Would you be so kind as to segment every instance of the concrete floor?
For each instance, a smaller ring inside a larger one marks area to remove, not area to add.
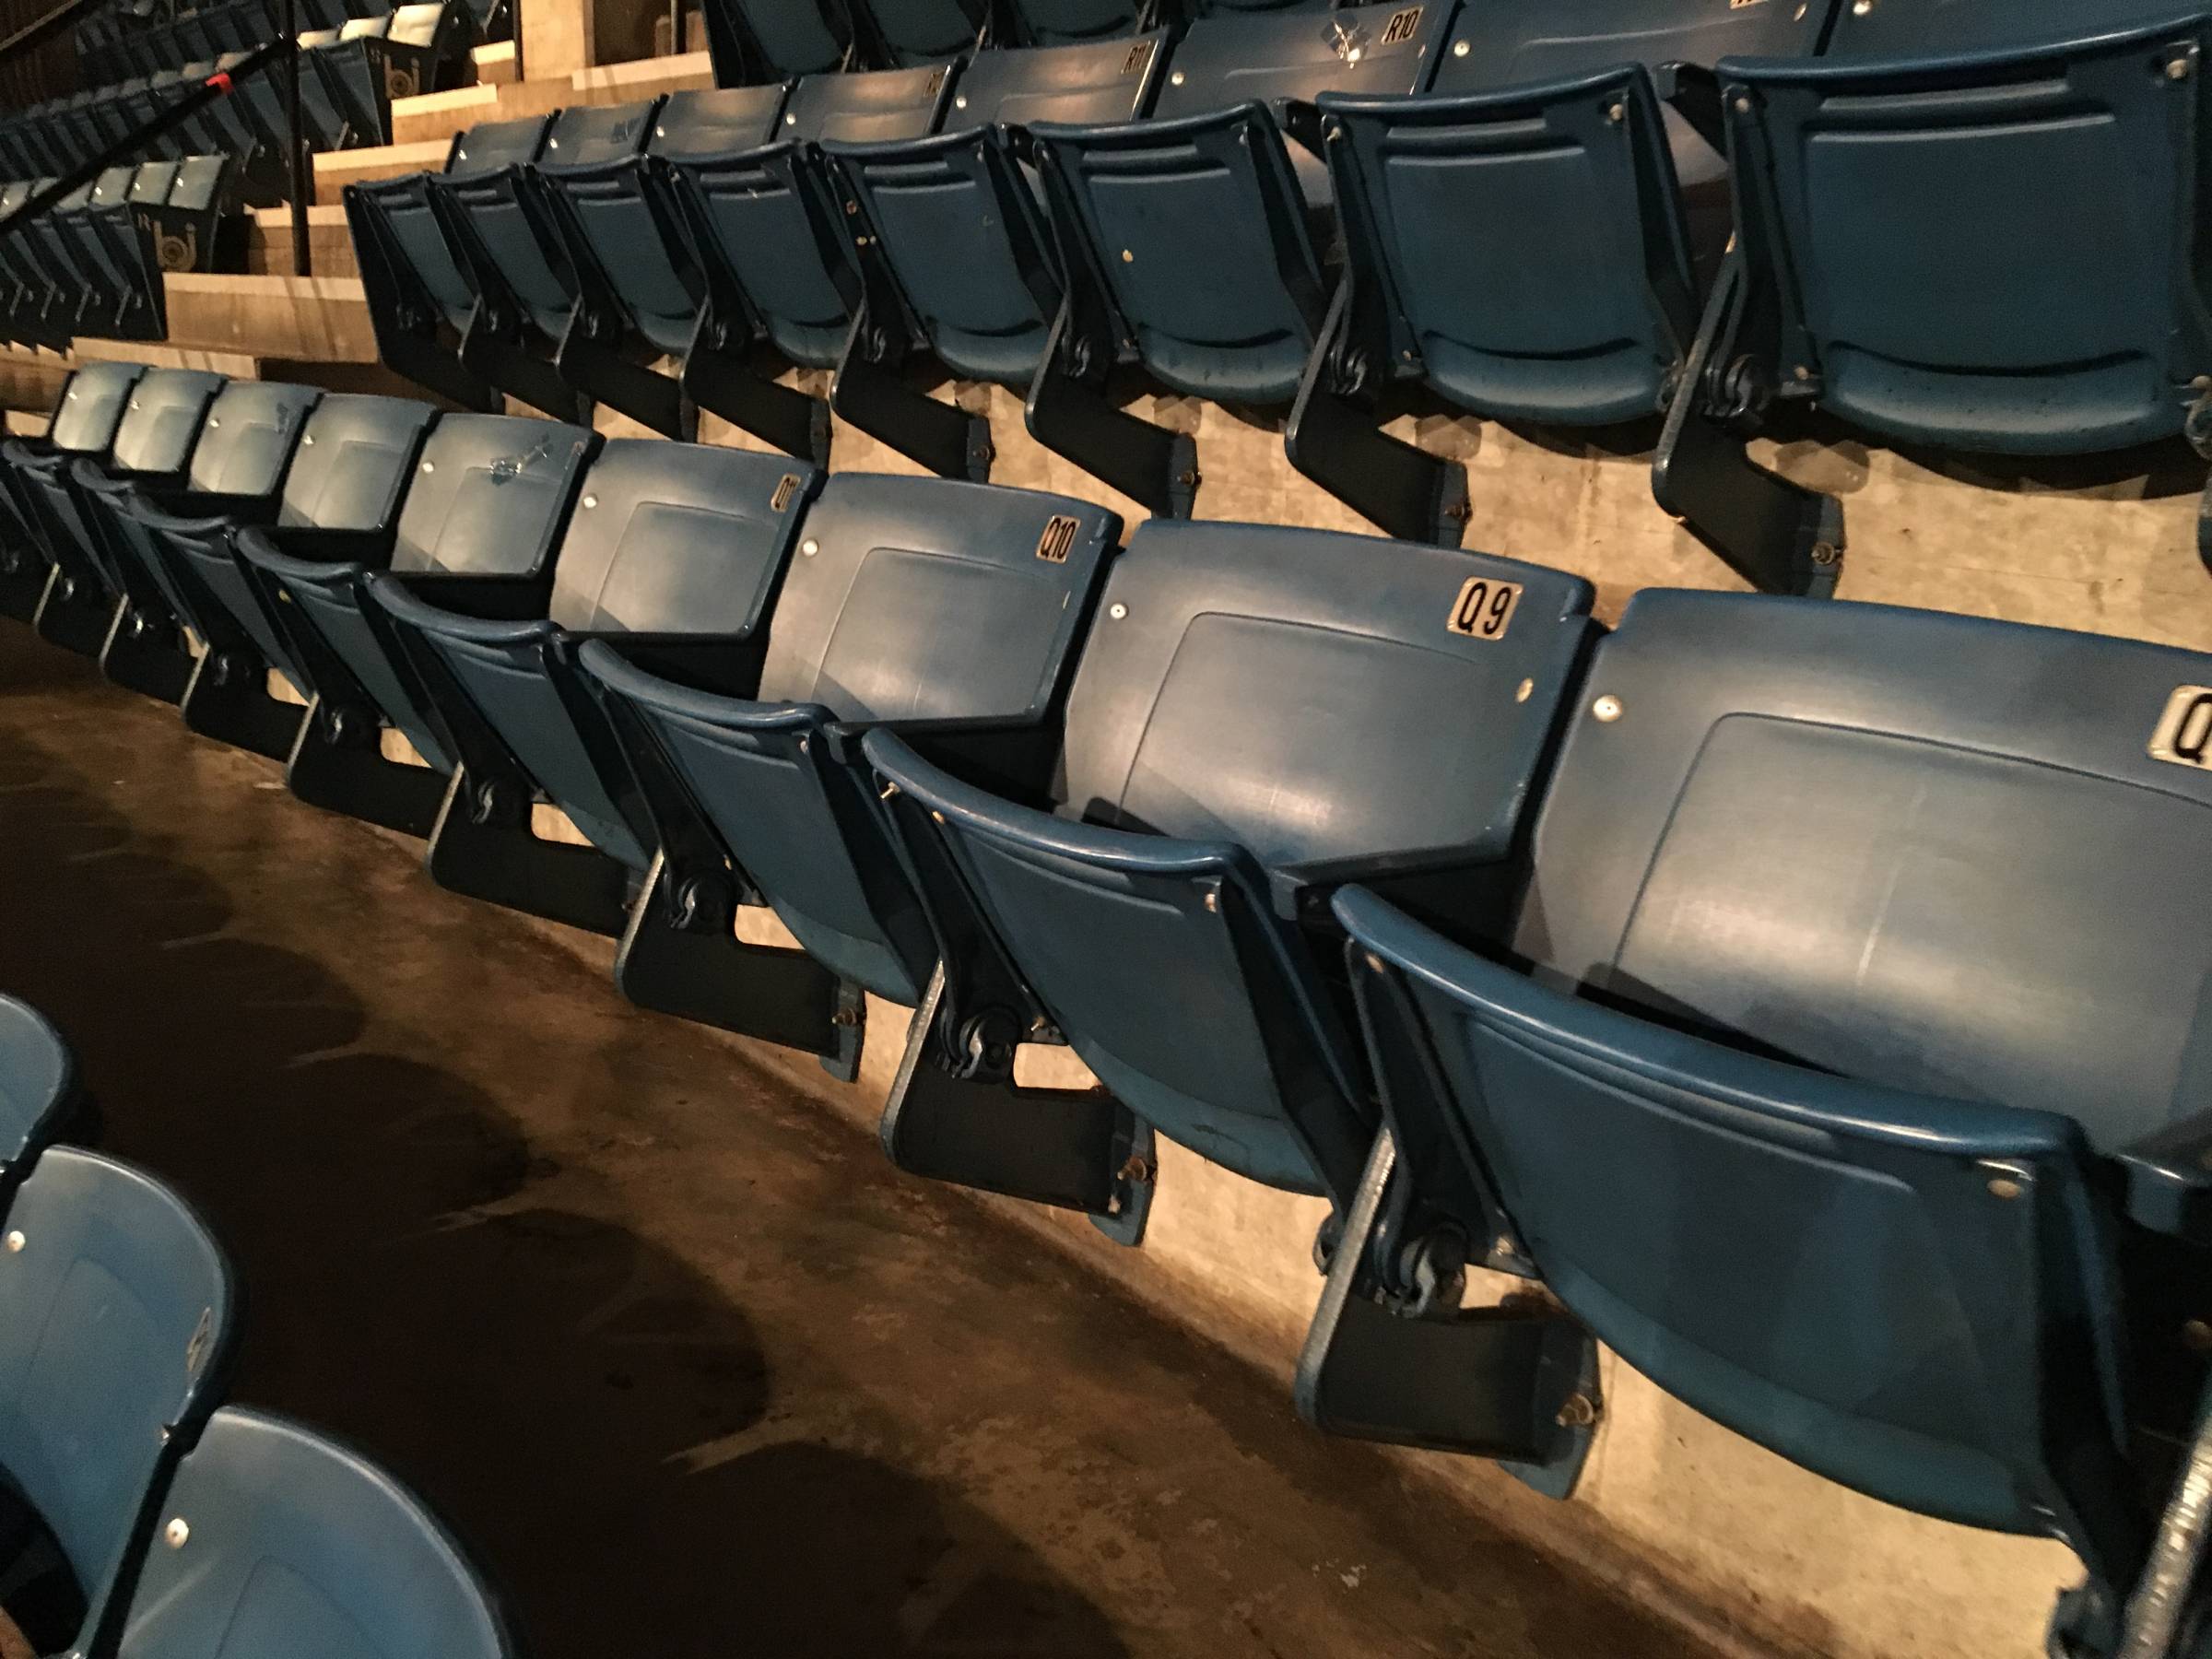
[[[291,801],[273,766],[188,736],[171,711],[100,684],[88,667],[0,620],[0,985],[45,1007],[79,1048],[112,1152],[152,1167],[199,1203],[235,1258],[247,1296],[239,1398],[297,1413],[364,1446],[431,1500],[502,1586],[535,1659],[1043,1654],[1057,1659],[1357,1655],[1692,1659],[1693,1645],[1400,1473],[1374,1450],[1306,1430],[1277,1385],[1148,1312],[963,1197],[895,1174],[872,1142],[692,1027],[628,1007],[603,977],[505,913],[440,892],[389,840]]]

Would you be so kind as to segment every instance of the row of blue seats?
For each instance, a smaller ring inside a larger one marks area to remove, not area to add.
[[[1456,544],[1468,512],[1465,469],[1381,429],[1396,412],[1427,407],[1571,430],[1648,423],[1656,500],[1761,590],[1830,593],[1845,543],[1841,504],[1756,465],[1747,441],[1764,420],[1816,411],[1895,443],[2025,456],[2100,453],[2182,439],[2212,447],[2212,300],[2191,261],[2203,18],[2143,22],[2144,0],[2104,0],[2097,8],[1957,0],[1715,8],[1677,0],[1430,0],[1421,6],[1202,19],[1182,35],[988,53],[917,69],[840,74],[477,128],[456,138],[443,172],[349,186],[345,200],[383,360],[450,398],[490,409],[507,394],[565,419],[601,401],[668,435],[689,436],[701,407],[793,453],[825,463],[829,409],[945,477],[988,477],[989,426],[916,383],[949,374],[1022,391],[1030,432],[1157,514],[1190,514],[1202,477],[1194,442],[1122,407],[1146,384],[1279,419],[1290,463],[1394,535]],[[829,407],[774,380],[784,365],[836,370]]]
[[[491,1596],[450,1535],[413,1496],[365,1457],[294,1421],[224,1401],[237,1346],[238,1303],[230,1265],[207,1227],[182,1198],[142,1170],[60,1141],[81,1100],[73,1057],[53,1027],[26,1003],[0,994],[0,1574],[7,1585],[5,1611],[37,1652],[101,1659],[510,1659],[515,1650]]]
[[[392,100],[460,84],[472,41],[470,17],[461,0],[418,0],[393,10],[302,32],[300,87],[302,134],[311,149],[324,150],[390,143]],[[0,165],[23,177],[62,174],[117,144],[218,76],[229,74],[250,55],[250,48],[236,47],[23,111],[0,122]],[[230,95],[216,100],[147,147],[156,158],[210,152],[229,157],[246,197],[256,206],[276,203],[289,188],[283,159],[289,121],[283,76],[272,67],[237,80]]]
[[[1115,514],[1077,499],[963,481],[823,472],[775,454],[599,436],[578,426],[101,363],[75,376],[45,441],[0,451],[13,516],[0,603],[136,689],[180,700],[189,728],[282,759],[299,797],[426,837],[429,874],[453,890],[620,938],[616,982],[637,1003],[808,1052],[855,1077],[869,993],[915,1009],[881,1138],[907,1171],[1076,1209],[1135,1244],[1158,1183],[1154,1130],[1255,1182],[1329,1199],[1320,1308],[1300,1369],[1300,1406],[1330,1430],[1494,1456],[1547,1491],[1571,1488],[1602,1413],[1595,1342],[1721,1423],[1832,1479],[1924,1514],[2066,1541],[2088,1572],[2056,1615],[2054,1653],[2142,1659],[2212,1653],[2187,1584],[2195,1547],[2181,1470],[2211,1473],[2212,1093],[2212,654],[1928,612],[1755,595],[1646,591],[1608,631],[1583,580],[1512,559],[1302,529],[1152,520],[1126,542]],[[1016,1081],[1023,1045],[1065,1042],[1104,1088],[1041,1090]],[[1541,1281],[1552,1296],[1463,1308],[1470,1266]],[[770,909],[801,949],[747,943],[747,908]],[[540,839],[543,806],[558,806],[590,844]]]
[[[112,167],[61,200],[18,235],[0,240],[0,338],[26,346],[65,351],[76,336],[134,340],[161,340],[167,333],[165,272],[242,271],[247,218],[240,209],[229,157],[206,155]],[[0,215],[12,213],[50,180],[0,182]]]
[[[718,86],[740,86],[851,69],[915,67],[993,46],[1044,46],[1131,37],[1157,28],[1173,28],[1218,14],[1291,11],[1319,13],[1382,0],[704,0],[703,18]]]
[[[134,78],[154,78],[259,45],[284,31],[286,14],[282,0],[228,0],[225,4],[199,6],[168,18],[138,17],[116,6],[97,20],[101,27],[77,29],[80,85],[95,90]],[[344,29],[391,17],[399,7],[388,0],[297,0],[297,18],[301,33]],[[477,41],[491,41],[511,38],[512,18],[511,0],[466,0],[459,18],[462,53]],[[410,92],[434,89],[427,80],[417,80]]]

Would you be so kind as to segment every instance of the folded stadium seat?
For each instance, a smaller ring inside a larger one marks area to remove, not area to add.
[[[1720,65],[1740,234],[1709,304],[1653,465],[1657,500],[1742,569],[1774,565],[1841,512],[1841,503],[1784,484],[1747,456],[1743,432],[1771,409],[1808,406],[1893,442],[1977,454],[2082,456],[2183,436],[2212,455],[2212,403],[2197,382],[2212,371],[2212,288],[2183,249],[2198,220],[2199,76],[2212,26],[2138,20],[2164,10],[2124,0],[2098,5],[1900,2],[1840,16],[1827,59],[1808,64],[1731,58]],[[2200,527],[2200,550],[2212,566],[2212,535]]]
[[[714,372],[733,380],[747,347],[771,348],[792,365],[837,370],[840,406],[847,418],[942,476],[983,477],[989,467],[989,422],[928,398],[899,375],[915,338],[879,260],[853,226],[856,205],[842,200],[818,145],[825,140],[916,138],[936,130],[950,103],[958,64],[905,69],[807,76],[790,93],[772,144],[711,154],[665,154],[672,191],[698,260],[705,301],[723,337]],[[787,443],[797,423],[786,400],[758,435],[771,442]],[[742,385],[725,384],[724,401],[747,409]],[[872,326],[857,341],[853,319],[865,307]],[[827,434],[827,422],[808,421],[808,431]],[[826,463],[826,447],[811,453],[818,465]],[[701,394],[700,406],[723,410]]]
[[[849,0],[856,25],[867,41],[871,61],[882,68],[909,68],[944,62],[990,44],[991,8],[986,0]]]
[[[230,156],[195,153],[172,161],[145,163],[138,170],[128,198],[135,215],[148,226],[159,272],[242,272],[245,265],[244,245],[250,220],[240,205]]]
[[[75,268],[88,287],[72,324],[74,333],[96,337],[147,341],[166,336],[165,296],[151,228],[133,212],[129,196],[138,168],[127,163],[103,170],[82,199],[66,198],[48,215],[59,235],[72,244]]]
[[[334,706],[314,742],[301,745],[305,724],[298,705],[272,694],[268,682],[273,671],[301,697],[313,688],[274,600],[246,568],[235,546],[241,529],[269,525],[280,535],[308,533],[330,549],[388,544],[435,410],[415,400],[338,394],[315,400],[294,445],[297,409],[282,404],[250,406],[247,444],[216,443],[208,465],[214,476],[202,485],[195,454],[194,484],[218,492],[211,502],[188,496],[141,502],[134,517],[149,531],[168,591],[206,649],[182,706],[188,728],[292,764],[294,792],[393,800],[389,811],[426,833],[441,786],[418,769],[388,771],[378,753],[376,722]],[[212,438],[231,434],[234,412],[218,406],[209,416],[225,423]]]
[[[550,571],[551,585],[532,577],[494,582],[440,575],[371,574],[365,587],[402,644],[459,762],[455,794],[473,809],[445,814],[426,858],[433,877],[456,891],[618,936],[623,933],[634,887],[649,874],[659,843],[630,784],[629,770],[576,663],[584,641],[604,635],[649,660],[743,657],[776,592],[819,475],[777,455],[632,439],[607,443],[592,465]],[[833,1045],[836,979],[802,959],[793,972],[816,983],[814,1028]],[[532,830],[532,806],[540,797],[559,807],[592,844],[542,841]]]
[[[727,88],[789,81],[802,76],[834,73],[854,65],[853,22],[843,0],[702,0],[701,10],[716,88]]]
[[[81,365],[63,385],[46,435],[37,439],[9,439],[0,446],[0,491],[12,522],[0,550],[0,613],[34,623],[50,591],[58,582],[47,547],[49,532],[31,485],[22,477],[27,469],[55,465],[58,458],[101,455],[108,452],[125,412],[131,390],[147,371],[142,364],[99,360]]]
[[[585,394],[669,437],[695,437],[698,409],[705,407],[792,454],[827,460],[830,428],[826,405],[755,372],[747,361],[753,328],[747,317],[732,324],[713,315],[674,193],[668,164],[676,159],[725,155],[757,148],[774,138],[789,88],[773,85],[672,94],[653,112],[641,155],[624,143],[583,144],[542,153],[536,169],[576,288],[576,307],[559,360],[562,376]],[[680,359],[673,379],[649,366],[663,355]]]
[[[1123,1191],[1113,1176],[1131,1117],[1247,1178],[1349,1207],[1374,1129],[1355,1045],[1309,935],[1326,920],[1326,888],[1368,874],[1417,887],[1503,856],[1520,839],[1523,810],[1593,626],[1587,582],[1537,567],[1447,549],[1300,529],[1153,521],[1140,527],[1109,578],[1053,743],[982,767],[929,740],[878,732],[865,740],[942,953],[883,1122],[885,1147],[909,1171],[1098,1213]],[[1012,1079],[1017,1047],[1056,1030],[1111,1090],[1039,1113]],[[1466,719],[1408,721],[1406,711],[1450,708]]]
[[[472,40],[471,18],[460,0],[420,0],[384,16],[352,19],[343,24],[335,39],[321,44],[308,60],[345,120],[345,145],[371,146],[391,143],[391,101],[457,85]]]
[[[0,284],[5,284],[5,299],[0,303],[0,319],[8,339],[23,345],[66,345],[66,335],[57,338],[47,318],[55,292],[32,241],[26,234],[0,239]],[[0,216],[15,213],[38,187],[34,182],[18,180],[0,187]]]
[[[288,647],[287,667],[312,702],[288,768],[288,783],[300,799],[418,836],[429,836],[458,761],[453,745],[378,607],[367,601],[361,582],[370,570],[451,573],[460,582],[530,576],[549,584],[551,560],[585,470],[601,440],[587,428],[516,417],[457,414],[438,418],[415,462],[396,524],[382,530],[347,533],[305,526],[250,526],[236,532],[232,544]],[[387,726],[402,734],[426,766],[383,758],[381,740]]]
[[[518,158],[500,167],[427,182],[477,303],[459,355],[463,368],[497,390],[552,414],[583,416],[597,384],[569,374],[565,347],[584,279],[558,218],[559,208],[541,175],[573,166],[594,170],[635,161],[651,139],[659,100],[612,107],[581,107],[562,112],[550,124],[534,166]],[[681,436],[674,383],[652,377],[667,391],[672,436]],[[611,373],[599,379],[624,384],[624,376]]]
[[[37,1653],[112,1653],[128,1594],[128,1569],[143,1553],[157,1517],[153,1502],[223,1393],[233,1347],[233,1293],[229,1267],[204,1223],[178,1195],[136,1169],[72,1147],[45,1150],[10,1204],[0,1258],[0,1530],[16,1558],[6,1564],[11,1606]],[[33,1618],[33,1609],[68,1608],[62,1617]]]
[[[181,483],[210,404],[224,383],[224,376],[202,371],[148,369],[132,387],[112,444],[102,456],[55,454],[26,459],[16,470],[17,487],[45,530],[46,547],[58,574],[37,619],[38,631],[52,641],[98,657],[111,681],[171,703],[181,697],[193,663],[168,600],[127,548],[118,546],[106,499],[139,482],[156,490]]]
[[[1173,51],[1151,121],[1089,126],[1031,125],[1050,187],[1070,294],[1056,337],[1030,392],[1026,424],[1037,439],[1160,515],[1189,516],[1200,480],[1190,439],[1123,412],[1108,394],[1109,370],[1131,361],[1171,390],[1241,407],[1288,407],[1326,315],[1329,283],[1308,219],[1325,202],[1326,171],[1310,150],[1320,141],[1308,100],[1325,89],[1407,94],[1425,86],[1454,6],[1428,4],[1263,17],[1220,17],[1194,23]],[[1279,123],[1288,118],[1306,160],[1293,163]]]
[[[254,206],[268,206],[281,200],[288,183],[280,147],[261,133],[244,99],[233,96],[216,100],[177,129],[182,146],[188,153],[222,155],[231,159],[243,200]],[[219,70],[229,70],[244,58],[244,53],[232,53],[220,60],[200,60],[187,65],[183,74],[188,79],[203,82]]]
[[[1016,34],[1021,44],[1046,46],[1134,36],[1167,20],[1161,6],[1153,0],[1011,0],[1011,13]]]
[[[1028,123],[1040,120],[1090,124],[1132,121],[1146,113],[1159,78],[1168,33],[1157,30],[1139,39],[981,53],[963,67],[943,134],[889,142],[824,144],[839,185],[854,201],[890,284],[900,318],[909,319],[919,342],[955,375],[1027,390],[1044,359],[1067,293],[1043,206],[1034,188]],[[885,377],[863,360],[839,375],[831,406],[926,465],[930,437],[943,438],[947,418],[933,415],[915,437],[900,441],[911,396],[873,410],[866,406]],[[850,336],[863,355],[875,323],[871,300]]]
[[[1855,1490],[1959,1524],[2062,1538],[2088,1567],[2088,1583],[2062,1598],[2051,1652],[2077,1659],[2113,1654],[2122,1606],[2152,1559],[2155,1512],[2198,1419],[2208,1360],[2188,1342],[2212,1267],[2212,889],[2185,873],[2212,867],[2212,655],[1926,611],[1647,590],[1595,653],[1537,821],[1519,917],[1487,938],[1421,922],[1379,895],[1347,888],[1336,900],[1393,1132],[1398,1196],[1488,1247],[1488,1265],[1534,1275],[1624,1361],[1712,1419]],[[1363,1285],[1333,1281],[1300,1376],[1307,1405],[1325,1405],[1331,1309],[1386,1319]],[[2188,1561],[2160,1555],[2136,1613],[2186,1608]],[[2128,1654],[2175,1654],[2155,1638]]]
[[[1819,49],[1833,5],[1714,8],[1670,0],[1502,0],[1462,10],[1426,97],[1411,100],[1325,93],[1319,100],[1347,263],[1285,434],[1292,464],[1382,527],[1404,536],[1456,538],[1447,518],[1465,516],[1465,468],[1379,430],[1416,385],[1458,411],[1553,428],[1657,421],[1696,334],[1698,312],[1728,236],[1726,167],[1720,153],[1719,93],[1709,66],[1724,52],[1811,53]],[[1785,571],[1745,571],[1756,583],[1801,592],[1833,576],[1807,546]]]
[[[869,729],[934,730],[993,774],[1044,746],[1121,522],[1112,512],[1065,497],[962,482],[870,475],[835,475],[810,509],[766,630],[679,653],[603,636],[580,653],[622,744],[658,855],[635,907],[617,966],[617,983],[639,1004],[818,1053],[833,1076],[855,1077],[865,1031],[863,988],[910,1006],[921,1001],[938,950],[893,845],[859,746]],[[739,905],[767,904],[830,978],[733,938]]]
[[[150,587],[172,629],[187,629],[199,648],[179,701],[187,727],[279,759],[288,757],[300,723],[300,705],[271,699],[266,688],[267,663],[219,600],[207,594],[185,555],[171,552],[171,538],[182,535],[206,544],[243,523],[273,520],[287,466],[322,393],[319,389],[277,382],[239,381],[227,383],[211,402],[185,475],[158,483],[140,477],[106,485],[88,473],[88,497],[104,512],[113,557],[130,566],[135,586]]]
[[[451,1535],[413,1495],[360,1454],[281,1417],[232,1406],[214,1412],[160,1502],[159,1531],[147,1545],[117,1651],[118,1659],[296,1659],[304,1653],[354,1659],[512,1659],[517,1650],[493,1595]]]
[[[66,1041],[41,1014],[18,999],[0,994],[0,1219],[5,1218],[14,1192],[28,1176],[41,1153],[56,1139],[77,1099],[77,1068]]]
[[[88,318],[90,333],[99,333],[101,320],[122,307],[114,290],[101,287],[97,268],[88,268],[88,251],[77,231],[96,185],[88,182],[64,196],[47,211],[29,222],[21,236],[10,239],[23,243],[26,256],[36,263],[50,288],[49,300],[40,321],[56,349],[66,350]],[[44,189],[55,181],[44,178],[35,182],[34,192]]]
[[[396,372],[465,407],[491,413],[505,406],[501,394],[462,363],[479,302],[462,229],[429,180],[460,180],[529,163],[538,156],[553,118],[549,115],[479,125],[455,135],[441,174],[420,173],[347,185],[341,194],[381,359]],[[574,395],[539,383],[535,389],[557,404],[564,395],[574,411]]]

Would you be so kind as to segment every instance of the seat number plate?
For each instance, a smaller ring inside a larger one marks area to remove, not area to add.
[[[1036,551],[1036,558],[1053,563],[1065,563],[1072,551],[1079,527],[1078,521],[1071,516],[1056,515],[1049,519],[1041,534]]]
[[[1418,27],[1424,7],[1417,6],[1401,9],[1392,15],[1385,26],[1381,43],[1385,46],[1404,43],[1413,39]]]
[[[1524,591],[1521,584],[1480,577],[1471,578],[1461,587],[1447,621],[1451,632],[1486,641],[1495,641],[1504,638]]]
[[[2148,750],[2153,759],[2212,771],[2212,687],[2184,686],[2175,689],[2156,729]]]

